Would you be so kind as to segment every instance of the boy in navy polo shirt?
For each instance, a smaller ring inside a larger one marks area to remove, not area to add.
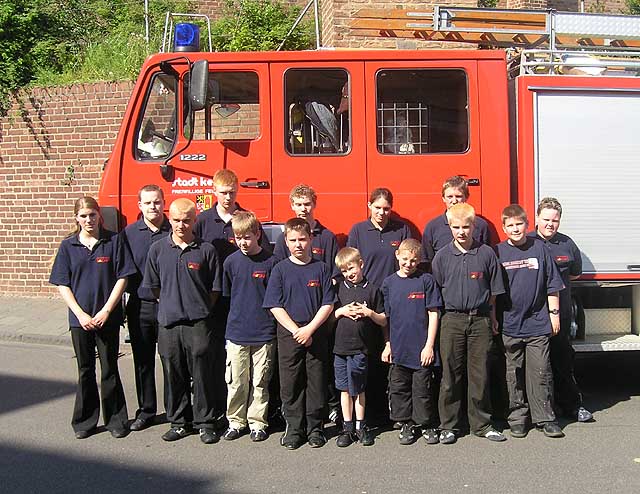
[[[155,375],[156,347],[158,333],[157,310],[157,300],[150,289],[142,287],[142,280],[149,250],[154,242],[170,234],[171,227],[164,213],[164,196],[161,188],[156,185],[145,185],[138,193],[138,206],[142,216],[139,220],[127,226],[122,234],[123,238],[131,253],[137,272],[130,277],[127,289],[129,296],[126,308],[128,326],[134,363],[138,408],[134,421],[129,428],[134,431],[141,431],[153,423],[157,410]]]
[[[264,296],[270,274],[278,259],[260,246],[260,224],[253,212],[237,211],[231,219],[236,243],[239,249],[225,260],[222,288],[223,296],[230,297],[230,311],[227,321],[226,335],[227,345],[227,381],[228,385],[227,416],[229,427],[223,436],[224,440],[233,440],[239,437],[244,429],[249,426],[251,440],[255,442],[267,439],[267,417],[269,398],[269,385],[274,365],[276,324],[270,312],[262,307]]]
[[[441,215],[437,216],[427,223],[424,229],[422,238],[423,256],[423,261],[431,263],[437,251],[449,244],[453,239],[451,230],[449,227],[446,211]],[[469,189],[466,181],[463,177],[455,175],[446,179],[442,187],[442,200],[445,205],[447,210],[454,205],[460,203],[466,203],[469,198]],[[487,222],[483,218],[476,216],[473,232],[473,238],[481,244],[490,245],[490,236]]]
[[[553,407],[553,380],[549,352],[549,337],[559,332],[560,327],[559,292],[564,286],[559,272],[548,251],[540,240],[526,236],[527,215],[521,206],[514,204],[505,208],[502,213],[503,229],[509,239],[497,245],[498,256],[504,271],[507,291],[504,297],[503,328],[503,338],[507,360],[507,379],[510,401],[509,423],[512,437],[523,437],[527,436],[529,415],[533,423],[549,437],[564,437],[563,433],[557,422]]]
[[[436,417],[433,384],[433,368],[437,359],[435,344],[439,315],[438,310],[442,303],[439,291],[431,275],[417,270],[421,254],[421,245],[416,239],[407,239],[402,241],[396,252],[396,256],[399,266],[398,271],[385,279],[382,286],[385,313],[389,321],[389,339],[382,354],[383,361],[392,364],[389,375],[389,388],[390,416],[393,421],[402,423],[399,439],[401,445],[411,445],[417,438],[416,427],[422,428],[423,435],[429,444],[438,443],[438,435],[434,428],[434,421]]]
[[[593,420],[593,414],[582,406],[582,396],[574,375],[574,357],[575,353],[570,342],[572,317],[571,281],[578,278],[582,272],[582,261],[580,251],[572,239],[558,231],[562,213],[562,207],[558,200],[552,197],[542,198],[538,206],[536,217],[536,230],[528,236],[539,238],[549,250],[561,274],[565,289],[560,291],[560,332],[550,339],[550,355],[554,381],[554,391],[555,403],[560,412],[570,418],[576,419],[580,422],[588,422]]]
[[[493,428],[490,420],[491,412],[489,381],[489,356],[493,335],[498,329],[495,311],[495,297],[505,292],[499,263],[493,250],[473,237],[476,218],[474,208],[465,202],[450,206],[446,214],[453,240],[437,252],[432,263],[433,276],[441,289],[444,302],[444,314],[441,321],[440,344],[443,372],[439,400],[439,411],[441,423],[440,444],[453,444],[456,440],[456,434],[460,429],[465,392],[467,396],[467,412],[470,429],[475,435],[499,442],[505,440],[504,435]]]
[[[291,256],[277,264],[272,271],[266,291],[263,307],[271,310],[278,323],[277,334],[279,361],[280,389],[283,413],[287,426],[280,443],[290,451],[299,448],[307,439],[310,446],[314,448],[323,446],[327,442],[323,432],[322,418],[325,405],[325,391],[326,387],[325,366],[328,355],[328,342],[324,323],[332,312],[335,299],[330,270],[326,264],[311,257],[311,230],[308,222],[300,218],[293,218],[286,222],[284,231],[285,237]]]
[[[369,349],[374,331],[378,332],[387,325],[382,296],[379,289],[363,277],[363,261],[358,250],[351,247],[345,247],[338,252],[334,262],[340,270],[344,278],[338,285],[338,300],[335,315],[337,322],[334,349],[335,386],[341,393],[342,414],[344,419],[343,431],[337,439],[337,447],[346,447],[358,440],[366,447],[374,444],[373,436],[365,424],[365,394]],[[352,417],[355,405],[355,425]]]
[[[216,249],[221,266],[229,255],[237,250],[231,223],[231,219],[235,211],[244,210],[236,201],[238,190],[238,178],[232,170],[222,169],[216,172],[213,177],[213,188],[217,201],[213,207],[198,214],[193,231],[196,237],[212,244]],[[229,310],[229,300],[225,297],[220,297],[215,304],[212,315],[214,326],[214,339],[213,343],[215,351],[214,376],[215,386],[222,391],[215,398],[216,417],[218,421],[223,421],[226,411],[226,393],[225,370],[226,355],[224,334],[226,329],[226,321]],[[260,241],[263,248],[270,250],[268,240],[262,231]]]
[[[211,444],[219,440],[214,428],[214,396],[224,390],[217,389],[212,379],[214,359],[212,327],[210,313],[221,289],[220,267],[215,249],[195,236],[192,231],[196,216],[194,203],[186,198],[174,200],[169,209],[169,218],[172,228],[172,234],[154,243],[150,249],[142,285],[152,290],[159,300],[158,319],[161,326],[158,337],[158,348],[164,372],[165,409],[172,428],[161,437],[166,441],[175,441],[192,433],[192,425],[199,429],[201,442]],[[190,398],[193,390],[193,404]]]

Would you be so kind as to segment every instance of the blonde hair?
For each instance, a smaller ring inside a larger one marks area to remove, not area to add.
[[[284,224],[284,229],[285,239],[287,234],[291,231],[304,232],[310,237],[311,235],[311,228],[308,222],[301,218],[291,218]]]
[[[231,222],[234,235],[241,236],[250,233],[257,235],[260,229],[260,223],[254,213],[249,211],[242,211],[238,210],[232,215]]]
[[[312,187],[302,183],[293,187],[289,195],[290,202],[293,203],[296,198],[310,198],[314,205],[315,205],[317,201],[317,195],[315,191]]]
[[[170,211],[183,213],[191,215],[192,213],[195,217],[196,206],[194,202],[186,198],[178,198],[172,202],[169,208]]]
[[[421,253],[422,247],[420,242],[413,238],[409,238],[402,241],[398,247],[397,252],[405,251],[419,256]]]
[[[232,170],[226,169],[221,169],[214,174],[212,179],[215,186],[228,186],[232,187],[238,185],[238,178],[236,174]]]
[[[79,234],[81,229],[75,218],[81,209],[91,209],[95,210],[99,213],[100,217],[100,226],[102,223],[102,217],[100,213],[100,207],[97,201],[93,197],[89,196],[82,196],[75,201],[73,210],[74,216],[75,228],[67,234],[66,234],[64,238],[68,238],[75,235]]]
[[[507,219],[512,218],[524,221],[524,222],[528,222],[527,214],[523,207],[518,204],[511,204],[503,209],[501,216],[502,221],[503,225]]]
[[[346,269],[350,263],[359,263],[362,259],[361,255],[358,249],[351,247],[345,247],[339,250],[335,258],[335,263],[337,267],[341,270]]]
[[[537,210],[537,215],[539,216],[543,209],[550,209],[554,210],[558,212],[561,217],[562,213],[562,207],[560,203],[556,198],[552,197],[546,197],[542,199],[538,205]]]
[[[475,210],[470,204],[466,203],[457,203],[449,208],[446,212],[446,216],[449,223],[454,219],[464,222],[468,221],[473,224],[475,220]]]

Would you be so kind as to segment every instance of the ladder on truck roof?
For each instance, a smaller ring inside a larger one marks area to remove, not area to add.
[[[510,67],[519,66],[520,73],[563,73],[569,67],[588,74],[600,75],[607,69],[617,70],[619,75],[637,75],[640,68],[640,16],[574,13],[549,10],[489,9],[442,6],[435,5],[432,10],[386,9],[360,9],[349,25],[353,35],[389,38],[408,38],[439,42],[473,43],[486,48],[499,48],[518,49],[516,64],[512,58]]]

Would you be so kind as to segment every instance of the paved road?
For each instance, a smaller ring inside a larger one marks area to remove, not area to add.
[[[116,441],[106,431],[83,441],[74,439],[69,423],[74,393],[75,367],[72,351],[69,347],[0,342],[0,493],[45,492],[49,493],[102,492],[145,493],[171,492],[196,494],[215,492],[259,493],[297,493],[320,492],[344,493],[447,492],[589,493],[593,492],[636,493],[640,490],[640,446],[640,372],[637,356],[626,355],[580,362],[581,375],[589,404],[596,413],[597,422],[590,424],[565,424],[566,439],[551,440],[534,431],[526,439],[497,444],[468,435],[452,446],[428,446],[422,441],[407,447],[398,445],[395,431],[380,433],[375,447],[365,448],[356,445],[339,450],[333,441],[319,451],[305,447],[293,453],[280,448],[276,434],[264,443],[253,444],[246,435],[235,442],[204,446],[196,435],[168,445],[159,438],[167,426],[159,425]],[[120,364],[131,414],[135,403],[131,357],[126,345]]]

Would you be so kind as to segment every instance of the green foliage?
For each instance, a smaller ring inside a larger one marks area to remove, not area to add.
[[[294,23],[300,11],[300,7],[286,3],[281,0],[226,0],[223,16],[212,25],[212,39],[214,51],[259,51],[276,50]],[[313,22],[306,21],[300,24],[288,38],[283,48],[287,50],[295,50],[308,49],[314,46]]]
[[[144,59],[159,46],[166,12],[192,12],[190,0],[149,0],[150,44],[146,45],[144,38],[144,2],[140,0],[0,0],[0,112],[7,107],[11,93],[29,84],[45,85],[120,79],[135,77]]]
[[[640,0],[626,0],[627,11],[626,13],[633,15],[640,15]]]
[[[477,5],[478,7],[485,8],[496,8],[498,1],[499,0],[478,0]]]

